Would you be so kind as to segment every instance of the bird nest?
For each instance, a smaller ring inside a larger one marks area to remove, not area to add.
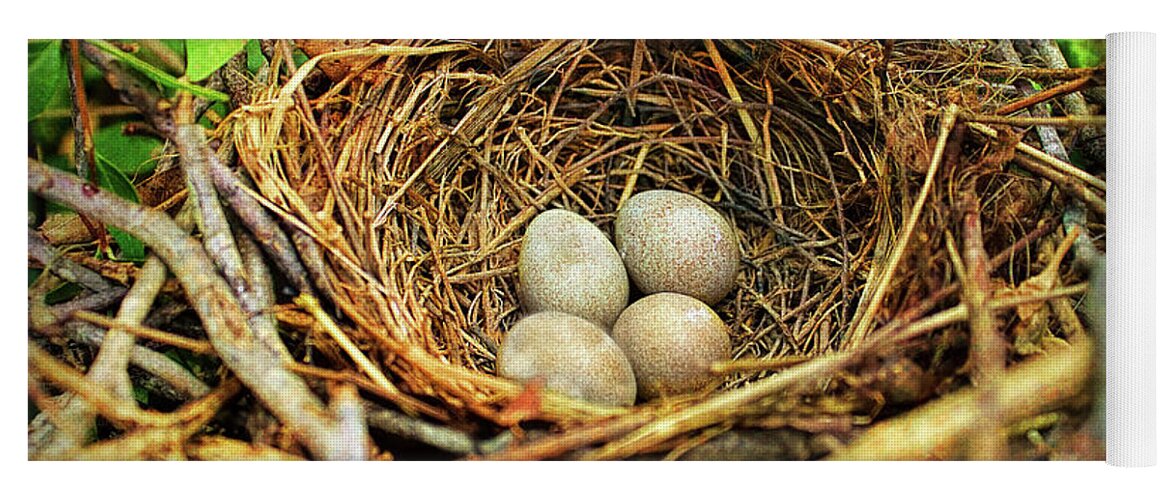
[[[1092,138],[1078,132],[1101,125],[1062,103],[1044,117],[1038,110],[1075,91],[1102,84],[1102,71],[1049,68],[1041,57],[1012,62],[1008,41],[320,41],[266,43],[270,60],[254,78],[226,75],[236,108],[213,134],[234,151],[254,198],[273,213],[293,243],[321,304],[283,304],[275,311],[302,376],[356,384],[374,405],[403,412],[414,439],[459,455],[499,458],[804,458],[1055,457],[1064,448],[1050,436],[1075,436],[1091,413],[1088,313],[1079,308],[1094,253],[1104,251],[1104,173],[1073,167],[1050,146],[1078,149]],[[616,408],[593,405],[495,376],[495,356],[504,332],[524,314],[518,303],[516,264],[524,228],[543,209],[576,211],[610,235],[616,209],[635,192],[662,188],[694,194],[723,214],[738,232],[742,262],[736,288],[713,308],[730,328],[734,359],[711,367],[723,383],[708,390]],[[933,428],[921,443],[889,430],[945,405],[960,427]],[[1021,392],[1057,380],[1073,389],[1039,398]],[[292,62],[296,48],[310,57],[306,64]],[[1036,93],[1032,85],[1069,92]],[[992,391],[998,402],[975,404]]]

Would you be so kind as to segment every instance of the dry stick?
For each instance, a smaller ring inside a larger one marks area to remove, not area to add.
[[[136,73],[123,69],[122,65],[109,54],[89,43],[82,41],[80,47],[83,54],[90,61],[102,72],[105,79],[118,94],[122,101],[135,107],[153,128],[164,136],[169,137],[174,134],[174,123],[170,115],[169,107],[159,106],[159,99],[155,91],[156,86],[139,78]]]
[[[798,385],[830,377],[883,348],[895,348],[904,342],[946,326],[966,321],[968,317],[967,307],[962,304],[887,333],[883,337],[873,336],[860,342],[857,348],[822,356],[784,371],[736,389],[717,394],[698,404],[669,414],[643,425],[623,438],[585,455],[585,459],[611,459],[629,456],[667,441],[675,436],[722,422],[729,416],[771,395]],[[993,299],[988,306],[993,310],[1000,310],[1034,302],[1083,293],[1086,289],[1085,283],[1030,295],[1009,295]]]
[[[117,321],[110,321],[105,325],[109,330],[87,377],[105,386],[117,395],[128,401],[134,401],[131,381],[128,370],[130,355],[134,344],[134,335],[121,326],[136,325],[145,319],[153,303],[167,276],[166,266],[156,257],[150,256],[138,273],[134,284],[120,306],[117,316]],[[210,345],[205,342],[193,342],[182,337],[168,334],[167,340],[177,340],[184,344],[194,343],[200,346],[205,353],[211,352]],[[106,321],[105,316],[87,311],[77,311],[72,315],[76,318],[99,318]]]
[[[119,227],[143,241],[164,260],[183,285],[193,307],[201,318],[210,340],[226,364],[310,449],[315,456],[325,459],[365,459],[365,449],[358,450],[337,439],[339,435],[331,418],[303,381],[285,369],[281,356],[260,343],[247,323],[246,317],[225,281],[220,277],[200,244],[179,228],[166,214],[126,201],[35,160],[28,159],[29,190],[48,199],[64,204],[80,212],[85,212],[106,223]]]
[[[1003,336],[996,318],[988,304],[995,287],[991,280],[991,266],[985,249],[982,229],[980,221],[978,200],[969,194],[961,203],[965,206],[962,224],[963,250],[962,261],[956,256],[957,264],[962,263],[959,269],[963,301],[969,311],[970,343],[967,367],[971,372],[972,382],[977,385],[994,380],[1004,371],[1007,360],[1008,346]],[[955,243],[948,234],[948,246],[950,251],[956,254]]]
[[[401,396],[401,391],[390,382],[378,366],[368,358],[364,354],[321,307],[316,298],[309,294],[302,294],[295,298],[294,302],[313,316],[319,324],[329,335],[348,355],[365,375],[371,379],[381,390],[390,395]]]
[[[943,157],[943,153],[958,113],[958,107],[952,104],[942,116],[935,150],[922,187],[909,216],[904,222],[894,248],[884,264],[874,293],[869,300],[863,316],[847,331],[842,346],[847,349],[855,346],[866,337],[871,323],[887,292],[890,282],[900,263],[907,246],[911,239],[926,200],[931,194],[935,176]]]
[[[203,396],[209,392],[208,386],[185,368],[167,356],[142,346],[134,346],[131,352],[130,362],[168,385],[174,392],[167,397],[180,400]],[[66,324],[66,330],[71,340],[90,346],[100,347],[104,341],[105,331],[94,325],[77,321],[72,321]]]
[[[1010,78],[1008,79],[1023,78],[1038,80],[1042,79],[1059,80],[1073,80],[1088,76],[1104,76],[1107,70],[1104,66],[1089,68],[1042,68],[1020,67],[988,67],[979,70],[980,76]]]
[[[69,67],[68,78],[71,94],[72,118],[74,137],[74,160],[77,175],[93,182],[97,182],[97,174],[94,151],[93,126],[90,116],[82,72],[79,43],[76,39],[66,40],[67,48],[66,54]]]
[[[758,372],[768,370],[775,370],[789,367],[806,362],[815,358],[805,355],[792,355],[770,358],[745,358],[714,363],[710,369],[711,373],[718,375],[724,375],[732,373],[745,372]]]
[[[651,412],[646,410],[594,423],[567,433],[557,434],[527,443],[512,446],[498,452],[478,457],[487,460],[538,460],[560,456],[571,451],[596,443],[601,442],[627,434],[652,421],[656,416]]]
[[[874,335],[881,338],[895,331],[920,318],[936,307],[942,301],[951,296],[960,289],[960,283],[955,282],[938,290],[908,310],[904,311],[875,331]],[[1049,219],[1035,229],[1016,241],[1008,248],[1002,251],[990,260],[992,269],[997,269],[1018,253],[1022,251],[1029,245],[1051,232],[1058,227],[1059,223]]]
[[[1070,128],[1100,126],[1106,126],[1106,115],[1074,115],[1058,117],[1007,116],[962,112],[959,116],[960,120],[968,122],[976,122],[988,124],[1005,124],[1019,127],[1038,126],[1066,127]]]
[[[767,137],[762,141],[759,133],[739,93],[715,44],[709,39],[704,40],[705,47],[721,80],[725,87],[732,102],[737,105],[737,112],[755,151],[764,165],[764,171],[770,204],[773,209],[778,221],[783,220],[781,195],[775,167],[770,153],[766,153]],[[771,108],[765,114],[771,113]],[[767,133],[767,118],[766,120],[766,135]],[[769,98],[771,102],[771,92]]]
[[[1083,202],[1097,213],[1105,215],[1107,210],[1106,201],[1089,187],[1055,171],[1044,164],[1031,158],[1021,156],[1016,158],[1016,163],[1025,169],[1052,182],[1064,192]]]
[[[202,234],[203,245],[217,267],[222,273],[238,298],[243,302],[243,296],[249,288],[242,260],[231,231],[230,225],[221,207],[217,193],[205,166],[212,161],[210,149],[205,147],[205,129],[200,125],[190,122],[194,118],[185,112],[188,116],[178,118],[174,140],[181,159],[190,197],[196,204],[199,215],[196,219]]]
[[[93,132],[93,121],[91,120],[85,88],[78,39],[66,40],[67,49],[65,53],[68,64],[68,78],[71,100],[71,115],[74,137],[74,161],[77,174],[81,177],[96,183],[98,178],[95,158]],[[109,236],[105,230],[83,214],[79,218],[90,234],[97,242],[99,250],[104,254],[109,248]]]
[[[30,227],[28,233],[28,249],[29,257],[44,265],[47,270],[67,281],[72,282],[92,291],[103,291],[115,286],[103,278],[100,274],[66,257],[63,253],[59,252],[39,233]]]
[[[108,289],[75,298],[65,303],[48,306],[42,303],[36,304],[30,307],[29,327],[34,330],[51,335],[59,334],[59,324],[67,320],[76,311],[99,309],[111,306],[123,298],[127,292],[127,288],[119,287],[112,287]]]
[[[1046,39],[1021,42],[1035,55],[1040,57],[1050,68],[1068,68],[1064,56],[1053,40]],[[1083,236],[1077,241],[1077,263],[1082,266],[1092,261],[1100,254],[1095,247],[1087,231],[1082,230]],[[1067,115],[1088,115],[1089,111],[1084,98],[1079,91],[1060,97]],[[1077,201],[1065,209],[1064,224],[1068,232],[1078,227],[1084,228],[1086,223],[1084,209]],[[1055,133],[1042,134],[1044,150],[1055,157],[1068,162],[1069,158],[1063,142]],[[1081,128],[1076,135],[1082,140],[1094,140],[1094,136],[1105,136],[1104,125],[1097,127]],[[1041,107],[1039,111],[1047,111],[1047,107]],[[1104,215],[1105,209],[1099,211]],[[1104,201],[1100,207],[1105,206]]]
[[[273,260],[298,292],[306,292],[311,290],[307,277],[308,273],[300,261],[292,243],[287,235],[281,230],[273,217],[253,198],[247,192],[239,177],[215,157],[207,165],[207,169],[218,192]]]
[[[60,388],[84,398],[96,410],[120,427],[129,428],[135,425],[164,426],[171,425],[178,421],[174,415],[139,409],[133,400],[128,401],[120,398],[105,388],[91,383],[85,379],[85,376],[70,366],[58,360],[38,346],[34,341],[28,340],[28,364],[30,373],[38,374],[42,378]]]
[[[1090,75],[1066,82],[1007,104],[995,110],[993,114],[1002,115],[1008,115],[1015,112],[1060,96],[1079,91],[1089,86],[1093,79]]]
[[[219,159],[205,141],[206,135],[204,127],[192,122],[194,118],[190,96],[184,96],[178,105],[176,132],[173,139],[180,156],[190,195],[195,202],[200,215],[198,219],[203,235],[203,244],[214,262],[223,274],[248,318],[249,324],[259,339],[275,354],[283,358],[291,359],[279,336],[274,318],[266,313],[274,302],[271,290],[271,277],[261,257],[254,251],[248,266],[241,248],[245,242],[238,242],[234,231],[222,207],[211,172],[213,164],[219,163]]]
[[[127,322],[121,316],[121,310],[118,318],[112,318],[89,311],[77,311],[72,314],[73,318],[106,328],[112,331],[120,330],[128,336],[133,346],[134,336],[188,350],[197,354],[211,354],[215,352],[212,346],[209,342],[197,339],[192,339],[150,327]],[[103,350],[112,343],[108,332],[104,337]],[[132,301],[129,296],[124,302]],[[98,366],[96,362],[91,371]]]
[[[272,311],[276,301],[273,286],[272,276],[261,251],[243,228],[232,226],[232,234],[238,245],[249,285],[247,291],[241,294],[240,300],[243,308],[249,315],[249,323],[260,338],[270,346],[274,351],[287,352],[278,332],[276,319]]]
[[[836,57],[845,57],[849,52],[847,49],[827,41],[818,39],[797,39],[792,41],[797,44],[807,48],[832,55]]]
[[[1102,191],[1106,191],[1106,181],[1093,176],[1077,167],[1033,147],[1023,142],[1018,142],[1015,147],[1019,151],[1039,161],[1058,172],[1072,177]],[[990,127],[979,123],[969,123],[970,127],[979,132],[994,138],[998,138],[998,133]]]
[[[1092,342],[1085,340],[1072,343],[1070,347],[1025,361],[1005,372],[1003,376],[982,387],[968,387],[928,403],[897,417],[876,424],[843,448],[830,455],[830,460],[946,460],[965,458],[965,449],[973,451],[965,442],[973,437],[972,429],[986,419],[992,420],[998,434],[1005,432],[1005,428],[1023,419],[1055,408],[1061,403],[1079,395],[1093,371],[1094,350]],[[996,394],[993,406],[981,406],[985,394]]]
[[[347,371],[336,371],[293,362],[286,366],[292,371],[304,375],[340,382],[349,383],[397,405],[412,414],[420,414],[439,419],[445,418],[443,411],[427,404],[414,400],[399,392],[394,393],[385,391],[381,386],[358,374]]]
[[[379,407],[372,404],[367,404],[367,422],[372,427],[414,441],[420,442],[451,453],[462,455],[466,455],[479,452],[480,444],[473,438],[467,434],[441,425],[432,424],[411,416]]]
[[[34,459],[64,460],[124,460],[183,459],[182,455],[178,453],[181,449],[181,443],[192,435],[198,432],[214,417],[216,413],[240,391],[241,385],[237,379],[232,378],[224,381],[216,389],[200,399],[187,404],[168,416],[174,418],[175,424],[163,427],[148,427],[129,432],[117,438],[98,442],[64,455],[41,455]]]
[[[650,149],[650,145],[644,145],[639,150],[632,168],[626,179],[623,190],[617,205],[617,209],[620,210],[632,194],[645,162],[646,157]]]
[[[300,461],[304,458],[267,445],[245,442],[221,436],[199,436],[186,443],[184,450],[188,457],[196,460],[207,461]]]

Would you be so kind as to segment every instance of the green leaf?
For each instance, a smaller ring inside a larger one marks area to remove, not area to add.
[[[128,201],[139,202],[136,191],[129,179],[112,164],[109,159],[94,151],[97,158],[97,167],[99,186],[114,193]],[[122,230],[114,227],[107,227],[117,243],[121,252],[120,259],[132,261],[141,261],[145,259],[145,246],[141,241]]]
[[[143,405],[149,405],[150,399],[149,394],[146,389],[135,384],[132,388],[133,395],[135,400],[139,403]]]
[[[230,97],[223,93],[180,80],[103,40],[88,40],[91,44],[105,52],[109,53],[121,62],[142,73],[152,80],[168,88],[185,90],[199,97],[217,101],[228,101]]]
[[[250,39],[246,44],[245,48],[247,52],[247,65],[249,72],[255,75],[263,64],[267,61],[264,56],[260,46],[259,40],[255,39]]]
[[[186,43],[187,65],[186,77],[192,81],[200,81],[205,79],[221,67],[244,47],[246,40],[242,39],[188,39]]]
[[[1101,39],[1061,39],[1056,41],[1070,67],[1077,68],[1097,67],[1103,65],[1105,58],[1105,40]]]
[[[54,305],[62,303],[72,299],[80,294],[84,289],[78,284],[71,282],[64,282],[45,294],[45,303],[48,305]]]
[[[33,44],[29,44],[28,81],[28,121],[32,120],[54,104],[68,101],[68,78],[66,62],[61,49],[63,43],[59,40],[54,40],[37,47]]]
[[[162,141],[153,136],[122,133],[127,122],[122,121],[101,128],[94,135],[95,152],[108,160],[111,165],[122,173],[132,177],[148,173],[154,169],[163,145]]]

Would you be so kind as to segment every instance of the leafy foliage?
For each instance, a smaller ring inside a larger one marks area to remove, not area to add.
[[[199,97],[217,101],[228,101],[228,96],[224,93],[193,84],[187,81],[181,80],[142,60],[129,53],[121,50],[112,44],[102,40],[90,40],[90,43],[113,56],[121,62],[138,71],[157,83],[168,88],[185,90]]]
[[[28,81],[28,121],[33,120],[46,110],[59,104],[68,102],[68,86],[66,62],[62,52],[62,43],[59,39],[44,43],[29,44]]]
[[[1070,66],[1074,68],[1080,68],[1095,67],[1103,65],[1105,61],[1105,40],[1101,39],[1060,39],[1057,43]]]
[[[105,126],[94,133],[94,142],[96,151],[109,162],[111,166],[126,175],[131,177],[149,173],[154,169],[163,144],[157,137],[142,134],[124,133],[130,121],[121,121]]]
[[[200,81],[205,79],[222,66],[243,48],[246,40],[240,39],[193,39],[186,42],[187,63],[186,77],[192,81]]]

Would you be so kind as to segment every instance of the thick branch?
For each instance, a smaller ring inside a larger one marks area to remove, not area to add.
[[[1073,344],[1070,348],[1026,361],[1006,371],[1003,377],[986,386],[966,388],[924,405],[896,418],[879,423],[845,447],[829,457],[834,460],[947,460],[967,457],[972,451],[973,429],[984,419],[992,419],[995,425],[993,432],[1003,432],[1003,428],[1027,417],[1054,409],[1060,403],[1078,395],[1093,372],[1094,348],[1091,342],[1083,340]],[[986,406],[988,393],[997,394],[993,406]]]
[[[210,340],[226,364],[310,449],[315,456],[325,459],[360,459],[340,436],[333,420],[302,379],[287,370],[282,362],[289,354],[275,352],[259,340],[248,324],[247,317],[224,280],[220,278],[200,244],[184,232],[165,214],[121,199],[82,181],[77,177],[57,171],[38,161],[28,159],[29,190],[122,229],[144,241],[167,263],[184,287],[192,305],[201,318]]]

